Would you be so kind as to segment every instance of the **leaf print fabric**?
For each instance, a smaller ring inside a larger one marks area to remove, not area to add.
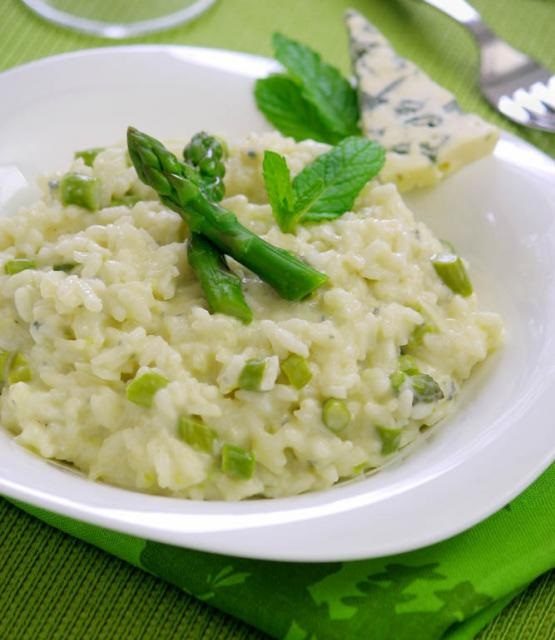
[[[100,547],[170,582],[206,602],[242,619],[276,638],[287,640],[471,640],[503,607],[535,578],[555,566],[555,466],[552,466],[517,499],[474,528],[439,544],[396,556],[348,562],[298,563],[252,560],[190,550],[119,534],[19,503],[21,508],[64,531]]]

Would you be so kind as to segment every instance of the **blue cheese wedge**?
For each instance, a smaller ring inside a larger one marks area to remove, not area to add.
[[[498,140],[498,130],[475,115],[462,112],[454,96],[433,81],[413,63],[399,56],[380,32],[359,13],[351,10],[346,13],[346,22],[350,40],[351,57],[357,81],[361,111],[361,126],[366,136],[381,143],[387,149],[387,160],[379,178],[385,182],[395,182],[401,191],[434,185],[446,175],[490,153]]]

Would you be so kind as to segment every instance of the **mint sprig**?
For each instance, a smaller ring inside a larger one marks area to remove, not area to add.
[[[263,163],[263,176],[270,204],[280,229],[285,232],[293,232],[298,224],[304,222],[320,222],[337,218],[352,208],[354,201],[365,184],[381,170],[385,160],[385,151],[379,144],[359,137],[349,137],[308,165],[292,180],[285,159],[278,153],[271,151],[265,151]]]
[[[256,104],[269,122],[284,135],[291,137],[298,141],[309,139],[331,144],[335,144],[341,140],[343,136],[332,131],[328,127],[321,119],[318,110],[303,97],[301,87],[288,76],[281,74],[275,74],[256,82],[254,92]]]
[[[298,140],[310,138],[331,144],[335,144],[347,137],[360,134],[359,123],[359,111],[356,91],[337,69],[323,61],[318,53],[307,47],[276,32],[273,37],[273,44],[276,58],[287,71],[287,75],[282,74],[272,75],[267,78],[258,80],[255,86],[255,99],[258,107],[270,122],[281,132]]]

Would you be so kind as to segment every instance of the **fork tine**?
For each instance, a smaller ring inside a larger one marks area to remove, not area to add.
[[[555,132],[555,114],[539,114],[518,100],[504,95],[494,105],[501,113],[510,119],[517,122],[522,125],[547,131]]]
[[[548,111],[555,112],[555,83],[551,90],[548,82],[545,83],[541,82],[537,82],[530,87],[530,93],[535,99],[540,101],[541,103]]]
[[[529,126],[533,125],[537,128],[555,133],[555,113],[553,114],[549,113],[544,115],[531,110],[526,107],[522,107],[527,113],[529,117],[530,121]]]

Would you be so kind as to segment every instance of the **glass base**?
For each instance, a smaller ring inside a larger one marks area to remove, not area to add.
[[[85,33],[112,39],[122,39],[168,29],[192,20],[208,9],[217,0],[136,0],[132,2],[123,0],[21,0],[25,5],[43,18],[53,23]]]

